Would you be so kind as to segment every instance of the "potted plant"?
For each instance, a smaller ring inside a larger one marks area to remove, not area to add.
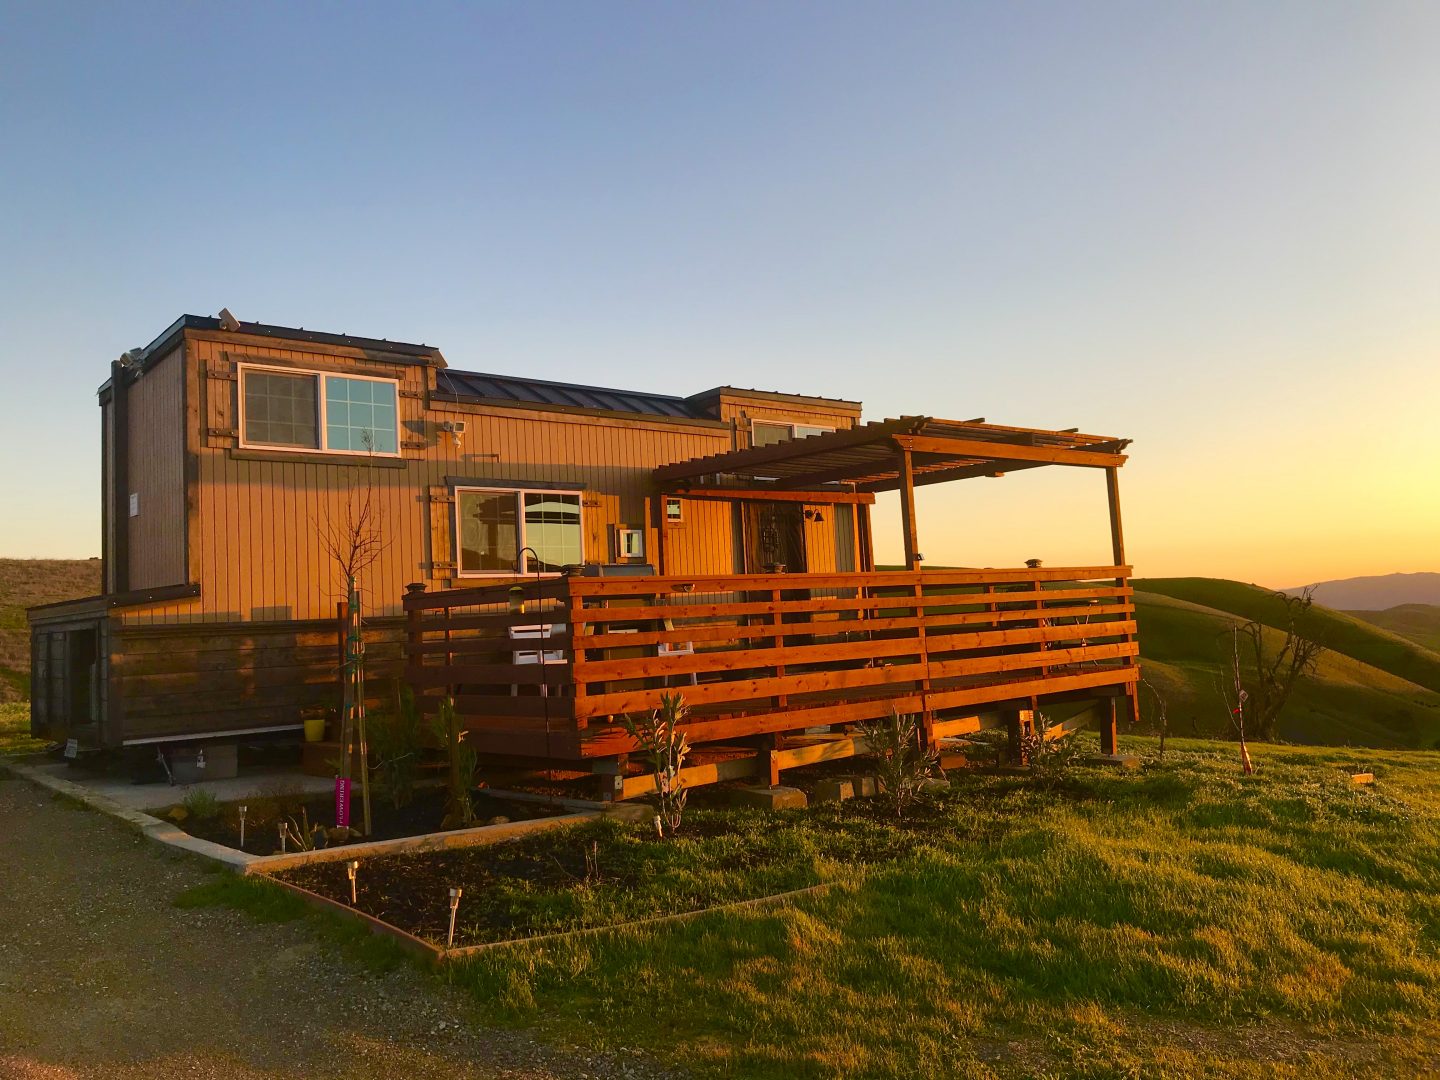
[[[322,708],[310,708],[302,711],[302,720],[304,728],[304,738],[307,743],[317,743],[324,741],[327,723],[327,714],[329,710]]]

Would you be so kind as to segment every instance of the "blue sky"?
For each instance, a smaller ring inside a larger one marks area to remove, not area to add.
[[[1208,573],[1279,585],[1343,574],[1440,569],[1440,450],[1430,434],[1440,402],[1440,63],[1440,6],[1309,4],[859,4],[123,5],[6,5],[0,49],[0,325],[4,325],[0,554],[90,555],[98,551],[98,415],[92,393],[119,351],[147,341],[181,313],[230,308],[242,318],[438,344],[455,366],[687,393],[721,382],[864,399],[869,418],[915,412],[1133,436],[1124,485],[1131,558],[1145,574]],[[925,491],[920,545],[931,561],[978,565],[1102,559],[1108,554],[1100,478],[1052,470]],[[881,557],[899,543],[882,506]]]

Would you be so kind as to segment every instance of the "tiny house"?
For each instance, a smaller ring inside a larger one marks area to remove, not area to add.
[[[406,677],[425,709],[450,696],[484,752],[526,760],[560,760],[614,778],[630,767],[617,719],[680,685],[694,705],[695,742],[763,742],[772,775],[807,756],[780,757],[787,741],[899,707],[921,713],[934,738],[969,730],[975,710],[1033,710],[1046,702],[1091,697],[1133,710],[1137,647],[1124,555],[1117,481],[1126,439],[915,416],[864,424],[859,401],[722,386],[683,397],[453,369],[434,346],[220,319],[183,315],[146,347],[123,354],[101,387],[103,594],[31,610],[34,733],[109,748],[297,733],[306,710],[336,705],[341,657],[336,608],[346,594],[334,540],[361,516],[378,536],[378,555],[360,579],[371,677]],[[1114,560],[1101,567],[929,571],[922,566],[914,512],[915,487],[1050,465],[1094,469],[1106,475]],[[877,492],[899,492],[905,568],[876,573],[870,519]],[[524,649],[516,633],[547,637]]]

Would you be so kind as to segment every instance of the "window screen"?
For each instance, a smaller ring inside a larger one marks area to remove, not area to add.
[[[253,444],[308,448],[318,448],[317,376],[311,375],[293,375],[264,371],[244,371],[245,442]]]
[[[389,454],[397,453],[396,386],[390,382],[326,376],[326,449]]]

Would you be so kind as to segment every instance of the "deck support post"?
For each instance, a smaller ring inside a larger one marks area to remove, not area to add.
[[[915,515],[913,462],[911,450],[901,448],[899,452],[900,470],[900,488],[905,569],[911,571],[917,571],[920,567]]]
[[[1007,734],[1007,747],[1009,759],[1012,764],[1025,765],[1030,764],[1023,738],[1034,731],[1034,711],[1027,709],[1008,709],[1003,712]]]
[[[1111,530],[1113,564],[1118,567],[1126,566],[1126,559],[1118,482],[1119,467],[1106,467],[1107,498]],[[1125,685],[1125,707],[1127,724],[1133,725],[1139,722],[1138,684],[1133,682]],[[1116,578],[1116,586],[1126,586],[1126,578]],[[1110,754],[1115,754],[1112,735],[1112,749],[1102,752]],[[1109,707],[1113,715],[1114,705],[1113,700]],[[1109,730],[1114,731],[1113,718]],[[1132,640],[1127,634],[1126,640]]]
[[[1099,734],[1100,738],[1100,755],[1114,758],[1118,753],[1117,722],[1118,707],[1118,697],[1111,696],[1103,699],[1100,708]]]

